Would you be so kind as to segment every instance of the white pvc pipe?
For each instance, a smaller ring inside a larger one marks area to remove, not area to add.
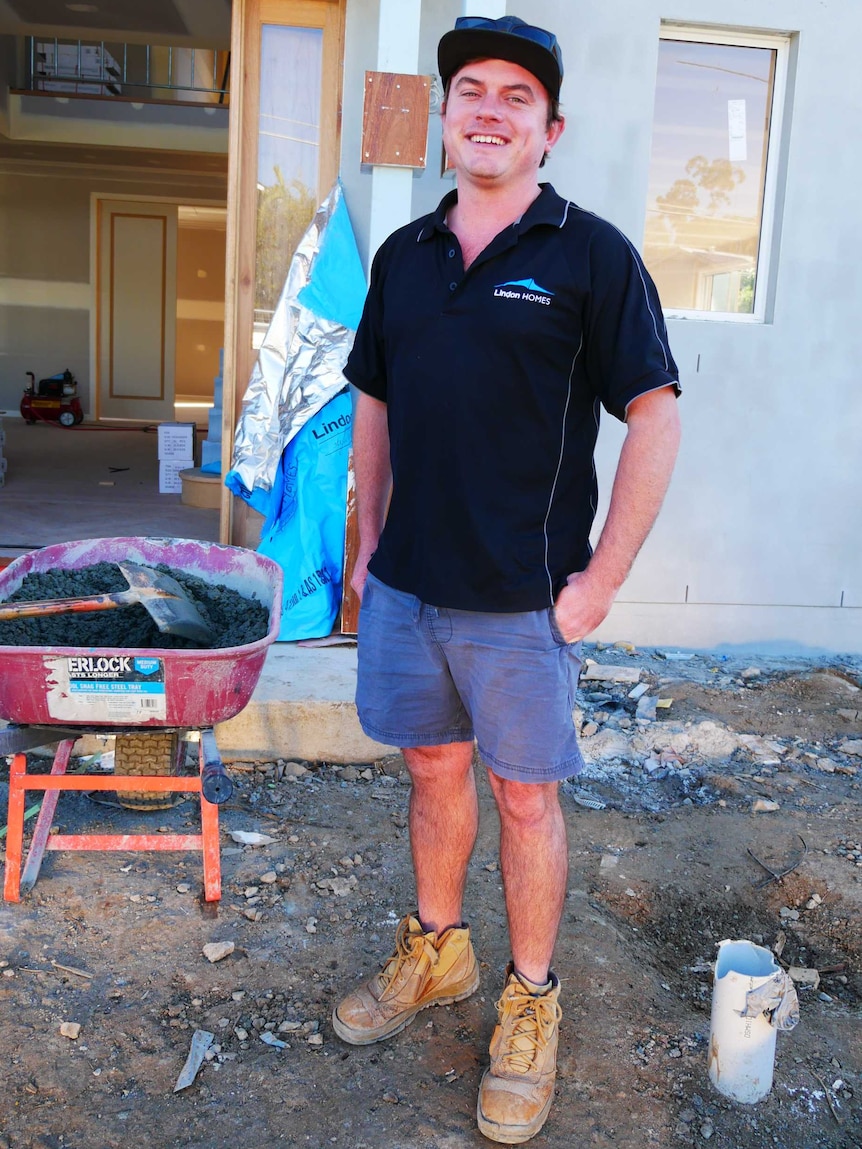
[[[771,951],[744,940],[721,942],[716,962],[711,1015],[708,1072],[713,1085],[725,1096],[744,1103],[754,1103],[767,1096],[772,1086],[776,1039],[776,1031],[764,1013],[754,1017],[742,1017],[747,993],[768,981],[779,969]]]

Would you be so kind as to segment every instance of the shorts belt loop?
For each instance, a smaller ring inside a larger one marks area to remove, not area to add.
[[[412,619],[414,624],[418,624],[420,620],[423,603],[414,595],[411,606],[412,608]]]

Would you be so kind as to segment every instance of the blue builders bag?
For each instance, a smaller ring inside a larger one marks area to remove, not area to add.
[[[258,552],[278,562],[284,571],[283,606],[279,641],[292,641],[329,635],[338,614],[342,596],[348,457],[351,440],[351,399],[346,389],[317,412],[286,445],[273,483],[268,517],[263,528]]]

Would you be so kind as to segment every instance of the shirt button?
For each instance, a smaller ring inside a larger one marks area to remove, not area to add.
[[[454,249],[450,249],[448,252],[448,256],[450,259],[455,257],[455,253],[456,254]]]
[[[451,292],[452,291],[456,290],[457,286],[458,286],[456,282],[452,282],[449,286]]]

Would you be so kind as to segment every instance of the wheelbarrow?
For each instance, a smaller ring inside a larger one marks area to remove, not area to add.
[[[217,806],[231,795],[231,783],[220,761],[212,728],[239,713],[247,704],[259,679],[269,645],[279,636],[282,572],[273,560],[241,548],[173,538],[116,537],[64,543],[27,553],[0,572],[0,602],[19,589],[27,574],[83,568],[102,562],[132,561],[152,567],[161,564],[259,600],[269,613],[268,633],[258,641],[231,648],[201,649],[142,649],[0,646],[0,717],[13,724],[0,734],[0,753],[16,755],[11,768],[5,899],[18,901],[25,790],[47,791],[31,847],[39,856],[28,859],[24,885],[33,885],[43,849],[203,849],[205,900],[217,900],[220,895]],[[191,791],[201,793],[202,835],[88,836],[47,836],[58,793],[62,789],[116,790],[122,804],[138,809],[164,808],[164,795]],[[65,775],[74,740],[85,732],[116,736],[116,763],[130,766],[125,776]],[[190,732],[200,732],[200,777],[167,777],[177,763],[178,745]],[[25,750],[59,743],[51,775],[26,774]]]

